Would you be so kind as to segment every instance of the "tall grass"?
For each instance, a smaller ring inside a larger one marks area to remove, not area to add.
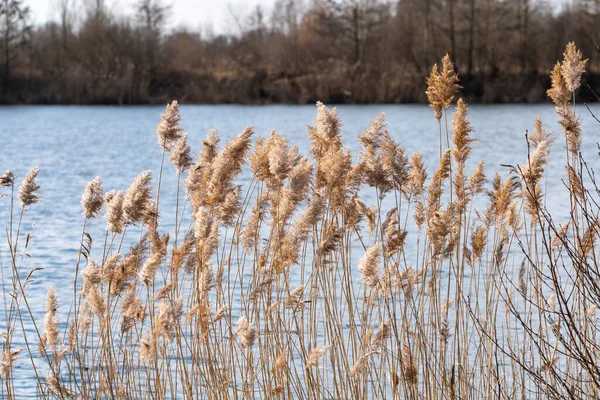
[[[280,134],[255,139],[250,127],[221,147],[216,131],[209,132],[195,162],[182,129],[178,102],[168,105],[156,132],[162,155],[156,181],[149,170],[140,174],[128,189],[104,193],[100,177],[89,182],[81,200],[83,211],[81,243],[75,263],[71,299],[58,298],[49,287],[44,321],[34,318],[26,293],[30,281],[38,272],[27,268],[28,234],[22,231],[22,217],[38,203],[37,168],[31,171],[17,190],[10,170],[1,177],[11,217],[6,236],[11,257],[10,274],[3,274],[4,285],[13,289],[3,296],[7,330],[3,337],[0,389],[3,398],[18,398],[13,371],[18,363],[35,377],[37,396],[44,398],[242,398],[345,398],[598,398],[600,386],[598,319],[594,316],[600,301],[600,273],[595,252],[600,208],[594,175],[580,155],[581,133],[575,111],[575,95],[585,63],[572,43],[552,73],[551,95],[564,131],[566,168],[564,188],[545,188],[544,171],[554,138],[545,132],[539,117],[527,138],[528,156],[503,176],[486,177],[484,163],[471,160],[473,132],[464,100],[455,101],[460,81],[448,56],[431,71],[427,93],[439,125],[440,163],[428,172],[419,153],[411,155],[390,135],[382,114],[358,137],[363,148],[356,161],[341,140],[338,113],[318,102],[315,123],[308,128],[310,155],[303,155]],[[567,221],[555,221],[545,207],[545,190],[568,190],[571,210]],[[176,196],[176,207],[164,215],[174,215],[174,228],[170,233],[161,228],[161,198]],[[93,239],[86,229],[106,222],[106,235]],[[160,192],[164,179],[177,179],[176,193]],[[246,168],[253,179],[243,186],[235,182]],[[15,335],[24,337],[25,349],[13,347]]]

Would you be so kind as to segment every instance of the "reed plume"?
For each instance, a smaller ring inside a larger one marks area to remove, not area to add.
[[[154,349],[153,340],[149,333],[145,333],[147,334],[140,340],[139,349],[140,359],[145,361],[150,362],[154,361],[156,355]]]
[[[50,389],[56,396],[61,397],[67,397],[71,395],[70,391],[64,387],[56,376],[52,375],[46,376],[46,380]]]
[[[54,348],[60,343],[59,339],[60,333],[58,328],[59,322],[57,314],[58,306],[57,301],[53,287],[51,287],[48,292],[46,300],[46,312],[44,320],[45,333],[44,336],[45,343],[52,348]]]
[[[219,207],[218,212],[218,217],[220,221],[222,221],[223,225],[230,227],[235,225],[239,210],[241,206],[241,202],[242,190],[240,186],[236,186],[228,193],[227,193],[223,202]]]
[[[542,121],[540,116],[537,116],[534,121],[534,130],[528,137],[530,144],[534,147],[538,147],[539,143],[544,142],[549,143],[553,143],[554,139],[552,134],[547,132],[543,125]]]
[[[561,66],[561,73],[565,82],[567,90],[572,93],[574,92],[579,88],[581,80],[581,76],[585,71],[585,67],[588,60],[583,58],[580,50],[577,49],[574,42],[569,42],[563,54],[564,59]]]
[[[158,144],[167,152],[171,151],[173,147],[182,136],[183,129],[179,125],[182,118],[179,112],[179,104],[175,99],[171,104],[167,104],[165,111],[161,116],[161,120],[157,127]]]
[[[566,108],[568,104],[569,100],[569,93],[566,82],[561,71],[562,67],[560,62],[557,62],[554,67],[551,74],[551,88],[547,90],[547,95],[552,99],[556,106],[562,108]]]
[[[410,170],[409,174],[407,178],[407,184],[405,187],[405,196],[408,197],[415,196],[419,196],[423,193],[424,189],[424,185],[426,181],[427,177],[427,173],[420,153],[414,153],[410,161]]]
[[[245,317],[240,317],[237,323],[237,327],[235,331],[235,334],[240,337],[242,348],[252,347],[258,335],[258,330],[251,325]]]
[[[385,342],[391,337],[391,320],[389,319],[382,323],[375,335],[372,342],[372,347],[376,349],[381,348],[385,346]]]
[[[405,343],[402,350],[402,357],[401,361],[402,373],[404,379],[408,384],[413,385],[418,384],[418,374],[417,361],[409,345]]]
[[[450,107],[457,91],[461,88],[458,76],[455,71],[454,66],[447,53],[442,59],[442,71],[440,72],[437,63],[433,66],[430,74],[427,80],[428,87],[426,92],[430,105],[434,110],[435,117],[439,122],[442,117],[442,110]]]
[[[351,370],[349,375],[354,378],[363,373],[368,369],[368,363],[370,358],[375,354],[378,352],[373,350],[366,353],[359,358],[354,365]]]
[[[220,140],[217,131],[213,129],[208,134],[203,143],[202,150],[196,162],[189,169],[188,176],[184,182],[187,199],[191,201],[192,207],[192,211],[196,211],[198,207],[206,204],[207,193],[205,189],[208,185],[212,175],[213,163],[218,154],[218,145]]]
[[[457,196],[457,213],[461,214],[468,202],[465,184],[466,178],[464,172],[465,164],[472,150],[471,143],[477,141],[469,135],[474,131],[467,117],[467,107],[462,98],[458,100],[452,122],[453,132],[452,138],[454,146],[452,150],[452,154],[457,167],[455,175],[454,184],[455,192]]]
[[[191,154],[191,149],[187,142],[187,134],[183,134],[177,141],[174,146],[171,153],[170,160],[176,170],[178,175],[182,174],[189,168],[193,161]]]
[[[38,192],[41,187],[37,182],[36,179],[39,172],[39,167],[34,167],[27,173],[19,188],[19,198],[21,205],[21,209],[26,209],[39,201],[40,197]]]
[[[151,182],[152,176],[150,171],[146,171],[138,175],[130,187],[126,190],[123,201],[123,214],[126,224],[134,224],[142,221],[152,204],[151,191]]]
[[[324,187],[329,187],[331,191],[339,190],[341,185],[345,186],[345,181],[347,174],[351,168],[351,157],[349,152],[345,152],[343,148],[340,136],[340,131],[341,123],[337,115],[337,109],[329,110],[322,102],[317,102],[317,116],[315,120],[315,127],[309,126],[308,131],[309,139],[311,143],[310,152],[317,161],[315,184],[317,189]]]
[[[107,223],[106,229],[116,234],[122,233],[125,223],[125,219],[123,206],[125,197],[125,193],[122,191],[110,191],[105,194],[106,213],[104,218]]]
[[[562,126],[566,141],[568,151],[575,155],[579,152],[581,145],[582,140],[582,136],[580,124],[580,120],[575,116],[575,111],[570,108],[565,108],[558,113],[562,117],[559,121],[559,124]]]
[[[0,186],[4,186],[5,187],[14,185],[15,177],[11,170],[7,170],[1,177],[0,175]]]
[[[468,189],[471,196],[473,197],[478,194],[485,193],[485,186],[487,179],[484,170],[484,161],[480,160],[477,165],[474,172],[469,178]]]
[[[241,171],[242,166],[246,159],[247,153],[250,148],[251,143],[250,138],[253,134],[253,129],[249,127],[226,144],[224,148],[214,161],[212,172],[207,189],[207,205],[216,206],[224,201],[225,196],[232,188],[232,181]]]
[[[437,120],[440,121],[442,117],[443,103],[439,92],[440,80],[440,75],[438,65],[434,64],[432,68],[429,76],[427,79],[427,83],[428,87],[426,93],[430,106],[434,111],[434,115]]]
[[[324,345],[326,346],[318,347],[314,348],[310,353],[307,360],[306,367],[307,368],[318,366],[319,361],[324,354],[331,348],[331,345]]]
[[[162,262],[162,255],[158,252],[153,252],[146,262],[145,262],[140,270],[139,274],[139,278],[142,283],[147,286],[151,285],[158,270]]]
[[[464,165],[472,150],[471,144],[477,140],[469,136],[474,131],[467,117],[467,112],[468,110],[466,105],[462,98],[457,101],[456,110],[453,116],[452,124],[453,130],[453,141],[454,147],[452,150],[452,154],[456,163],[459,167]]]
[[[23,349],[12,349],[8,350],[4,348],[2,360],[0,363],[0,377],[7,379],[9,375],[17,358]]]
[[[97,177],[90,181],[87,185],[83,195],[81,199],[81,204],[83,208],[83,214],[86,219],[94,218],[98,216],[104,204],[104,193],[102,187],[102,181],[100,177]]]
[[[100,293],[95,285],[92,285],[89,291],[87,300],[90,305],[93,312],[101,321],[105,318],[106,307],[104,299]]]
[[[379,264],[381,261],[382,254],[381,256],[382,244],[380,243],[376,243],[368,249],[362,259],[360,260],[358,270],[361,272],[362,280],[368,287],[373,288],[376,286],[379,280],[378,274]]]
[[[288,353],[287,349],[283,349],[276,359],[274,366],[274,371],[280,371],[286,368],[288,364],[287,357],[288,357]]]
[[[309,127],[309,138],[314,141],[314,146],[310,149],[317,158],[324,153],[322,146],[328,147],[330,145],[341,145],[341,140],[339,136],[341,124],[337,114],[337,109],[330,110],[321,102],[317,102],[317,115],[314,127]]]
[[[428,190],[427,207],[427,212],[430,216],[439,209],[444,186],[444,181],[449,177],[451,164],[451,151],[449,150],[442,154],[442,158],[440,160],[440,164],[438,168],[435,172],[430,182]]]

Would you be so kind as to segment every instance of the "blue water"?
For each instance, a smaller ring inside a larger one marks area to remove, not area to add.
[[[80,199],[87,182],[97,176],[102,176],[104,191],[126,189],[140,172],[150,169],[157,175],[160,164],[161,149],[157,144],[155,129],[164,108],[156,106],[130,107],[29,106],[0,108],[0,142],[2,146],[1,174],[5,169],[12,169],[19,183],[30,168],[40,166],[39,182],[43,185],[41,201],[24,214],[22,232],[32,232],[32,237],[23,269],[41,268],[29,290],[29,298],[34,313],[41,316],[44,308],[45,294],[50,286],[54,286],[60,299],[70,299],[71,285],[83,221]],[[565,220],[568,216],[568,198],[562,187],[564,177],[564,142],[552,105],[499,105],[495,106],[471,106],[469,114],[478,142],[474,143],[469,173],[481,158],[486,160],[486,175],[491,178],[495,172],[506,175],[508,169],[500,164],[515,165],[527,161],[526,130],[533,130],[533,119],[539,114],[549,131],[555,132],[556,140],[547,170],[547,203],[555,218]],[[316,112],[315,106],[246,106],[230,105],[208,106],[182,105],[181,110],[184,127],[194,154],[199,153],[202,140],[210,129],[217,128],[222,144],[248,126],[254,126],[255,135],[267,136],[273,129],[285,135],[304,155],[308,155],[307,125],[313,124]],[[384,111],[390,134],[405,147],[409,155],[416,151],[423,155],[431,175],[437,166],[439,153],[438,125],[430,108],[422,105],[376,105],[372,106],[338,106],[339,115],[343,123],[342,136],[355,155],[361,148],[355,136],[368,127],[371,120]],[[600,126],[583,106],[577,112],[582,121],[584,140],[582,152],[591,168],[597,169],[600,165],[596,143],[599,137]],[[167,164],[161,198],[161,224],[166,230],[174,223],[175,190],[177,181],[174,168]],[[0,202],[0,259],[5,275],[9,274],[10,259],[5,234],[8,224],[9,197],[1,197]],[[99,219],[87,228],[97,246],[101,248],[106,225]],[[28,361],[21,356],[17,369],[24,388],[32,378]],[[245,169],[239,183],[249,182],[249,171]],[[594,106],[593,111],[600,116],[600,106]]]

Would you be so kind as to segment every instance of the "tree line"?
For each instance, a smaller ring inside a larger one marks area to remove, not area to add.
[[[600,57],[596,46],[599,41],[600,0],[570,0],[558,5],[551,0],[279,0],[269,13],[259,6],[246,15],[239,15],[231,8],[236,33],[215,35],[207,29],[194,30],[169,26],[170,7],[165,0],[138,0],[130,9],[117,12],[103,0],[56,0],[56,19],[34,27],[26,0],[0,0],[0,102],[5,104],[26,103],[59,104],[142,104],[163,103],[174,98],[190,103],[310,103],[320,100],[329,103],[380,103],[425,102],[425,79],[434,63],[449,53],[461,78],[463,95],[471,102],[538,102],[546,100],[547,76],[568,41],[575,41],[589,60],[589,73],[584,76],[584,86],[600,83]],[[591,90],[585,90],[583,95],[593,99]]]

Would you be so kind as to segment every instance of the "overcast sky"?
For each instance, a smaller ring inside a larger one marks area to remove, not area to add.
[[[183,25],[196,30],[202,25],[205,29],[209,24],[215,33],[235,33],[235,24],[229,9],[239,16],[246,15],[258,5],[262,5],[269,15],[276,0],[167,0],[163,3],[173,5],[170,20],[170,25]],[[23,0],[31,9],[35,24],[57,19],[56,5],[60,0]],[[116,11],[123,12],[129,12],[136,0],[106,0],[107,5]],[[71,0],[80,7],[85,0]]]
[[[169,21],[171,26],[179,26],[183,25],[195,30],[201,27],[205,29],[209,28],[215,33],[237,33],[235,21],[230,10],[239,17],[247,16],[257,5],[263,6],[267,15],[269,15],[276,0],[163,0],[167,4],[172,4],[172,13]],[[61,0],[23,0],[25,4],[29,5],[32,11],[34,22],[39,24],[51,20],[57,20],[56,4]],[[104,0],[114,11],[129,13],[136,1],[136,0]],[[537,0],[548,2],[557,6],[563,6],[574,0]],[[80,7],[84,2],[94,0],[70,0]]]

